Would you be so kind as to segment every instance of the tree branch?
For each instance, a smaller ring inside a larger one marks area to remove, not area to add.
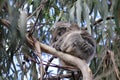
[[[83,75],[83,80],[92,80],[92,73],[89,67],[85,61],[73,56],[66,53],[61,52],[56,50],[56,49],[44,44],[40,43],[39,42],[42,51],[56,56],[63,60],[64,61],[69,63],[75,66],[80,69]],[[34,37],[28,34],[26,37],[28,41],[28,43],[32,44],[34,39],[36,39]]]
[[[104,20],[101,18],[99,19],[93,23],[94,26],[98,24]],[[105,19],[107,20],[114,19],[114,16],[110,16]]]
[[[92,80],[92,76],[91,71],[86,62],[82,60],[81,60],[78,58],[67,54],[62,52],[58,51],[55,49],[44,44],[40,43],[40,44],[42,51],[49,53],[56,56],[65,61],[72,64],[73,65],[78,67],[81,71],[83,75],[83,80]]]
[[[0,19],[0,24],[1,24],[7,27],[8,29],[10,25],[10,21],[9,21],[5,19]]]

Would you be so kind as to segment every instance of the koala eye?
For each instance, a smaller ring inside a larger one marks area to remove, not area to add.
[[[58,32],[58,35],[61,36],[62,34],[62,32]]]
[[[61,36],[66,32],[66,28],[60,28],[57,34],[60,36]]]

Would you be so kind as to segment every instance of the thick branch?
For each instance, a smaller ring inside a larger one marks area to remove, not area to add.
[[[44,44],[40,43],[39,44],[42,51],[56,56],[60,58],[62,60],[75,66],[80,69],[83,75],[83,80],[92,80],[92,76],[91,71],[89,67],[85,61],[71,55],[58,51],[56,49]],[[26,36],[27,40],[30,45],[33,45],[34,42],[32,42],[36,39],[34,37],[28,34]]]
[[[82,60],[81,60],[78,58],[65,53],[58,51],[55,49],[51,47],[41,43],[40,44],[42,51],[49,53],[56,56],[65,61],[72,64],[73,65],[78,67],[81,71],[83,75],[83,80],[92,80],[92,76],[91,71],[86,62]]]

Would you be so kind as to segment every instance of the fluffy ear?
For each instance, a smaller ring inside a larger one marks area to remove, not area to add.
[[[56,27],[56,28],[52,30],[52,36],[51,43],[53,43],[57,41],[63,34],[67,32],[67,28],[65,27]]]
[[[78,24],[74,23],[72,23],[70,27],[70,28],[72,31],[75,30],[80,30],[80,26],[79,28]]]
[[[70,23],[62,22],[57,22],[57,24],[56,22],[52,28],[51,27],[52,30],[51,31],[52,35],[51,44],[57,41],[62,35],[70,30],[70,26],[71,24]]]

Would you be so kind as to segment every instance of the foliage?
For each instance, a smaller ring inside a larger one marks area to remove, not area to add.
[[[38,55],[36,55],[36,51],[34,47],[29,45],[28,44],[26,38],[26,34],[30,33],[30,35],[34,35],[35,38],[39,41],[45,44],[50,44],[51,34],[50,36],[51,30],[51,28],[54,24],[55,23],[59,21],[63,21],[70,22],[70,23],[75,22],[81,26],[82,27],[87,27],[90,34],[93,35],[96,40],[97,48],[97,53],[95,57],[90,66],[92,70],[94,77],[95,80],[116,80],[120,79],[120,71],[119,73],[120,67],[120,53],[119,55],[120,47],[120,1],[118,0],[42,0],[1,0],[0,3],[0,56],[0,80],[15,80],[20,79],[37,80],[40,74],[40,59]],[[43,53],[43,56],[48,58],[46,59],[42,59],[44,63],[43,63],[45,67],[47,65],[46,61],[50,58],[50,55]],[[53,76],[53,70],[52,72],[51,70],[47,72],[47,76]],[[62,67],[56,65],[55,67],[60,68]],[[58,63],[50,65],[53,66]]]

